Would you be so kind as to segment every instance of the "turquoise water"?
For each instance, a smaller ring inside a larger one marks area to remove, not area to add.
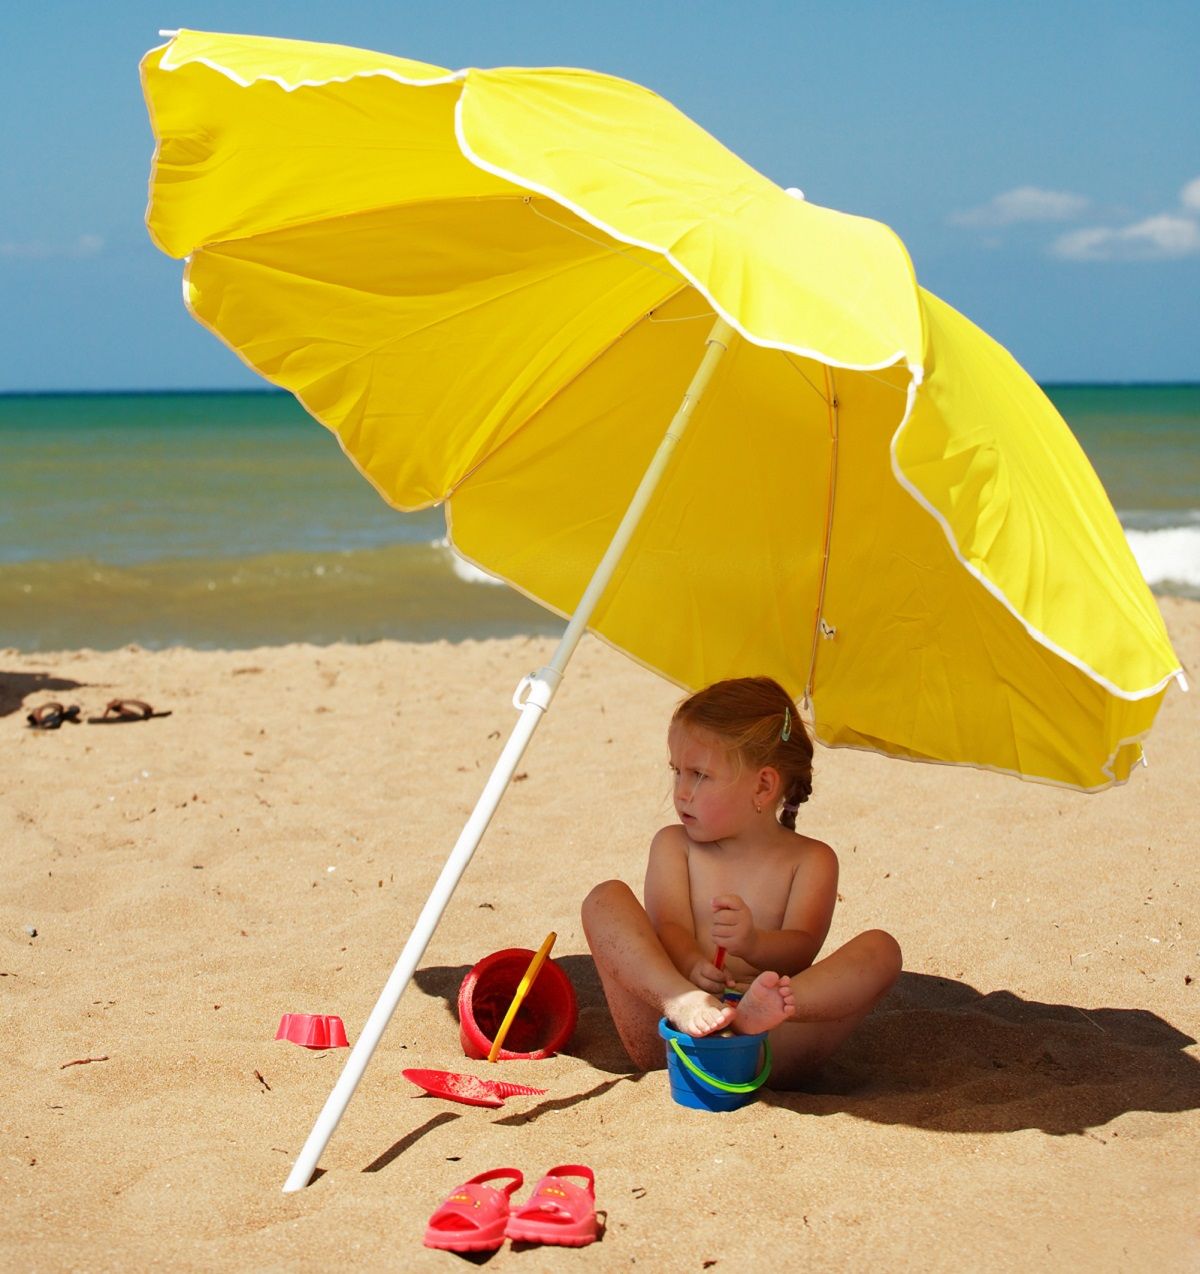
[[[1144,386],[1048,385],[1043,387],[1087,453],[1125,527],[1200,526],[1200,384]]]
[[[403,515],[387,506],[347,460],[332,435],[314,422],[289,395],[270,392],[0,396],[0,439],[7,491],[0,512],[0,645],[29,650],[126,645],[236,648],[296,641],[366,641],[389,637],[422,640],[560,630],[562,622],[506,588],[464,580],[455,571],[441,510]]]
[[[345,458],[335,440],[284,393],[268,392],[0,396],[4,497],[0,505],[0,644],[26,650],[171,644],[236,648],[293,641],[428,639],[560,631],[562,622],[506,588],[482,581],[449,552],[440,510],[403,515],[389,508]],[[1152,588],[1200,597],[1200,385],[1046,387],[1103,479]]]

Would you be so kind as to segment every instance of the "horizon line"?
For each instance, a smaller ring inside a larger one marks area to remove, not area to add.
[[[252,395],[295,397],[290,391],[273,385],[237,386],[141,388],[49,389],[0,389],[0,398],[69,397],[101,397],[213,395]],[[1092,387],[1115,388],[1200,388],[1200,379],[1113,379],[1103,380],[1081,379],[1056,379],[1034,380],[1040,388],[1077,388]]]

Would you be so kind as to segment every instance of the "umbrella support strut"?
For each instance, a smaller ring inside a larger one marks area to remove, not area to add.
[[[300,1191],[309,1183],[320,1157],[346,1109],[456,887],[484,833],[540,720],[549,706],[566,668],[642,517],[720,357],[726,352],[735,334],[732,327],[719,317],[707,337],[704,356],[625,514],[565,630],[550,663],[522,680],[513,699],[521,714],[474,809],[447,860],[384,987],[284,1184],[284,1192]]]

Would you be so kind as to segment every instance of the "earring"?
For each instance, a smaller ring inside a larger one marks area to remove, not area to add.
[[[755,801],[754,806],[756,814],[761,814],[762,810],[761,804]]]

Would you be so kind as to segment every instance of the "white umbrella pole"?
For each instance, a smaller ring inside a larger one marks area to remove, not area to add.
[[[707,338],[704,356],[609,546],[594,573],[548,665],[522,680],[513,699],[521,714],[402,951],[283,1187],[285,1193],[301,1190],[309,1183],[320,1156],[337,1126],[445,910],[506,789],[535,730],[555,694],[567,664],[638,525],[721,355],[727,350],[735,331],[719,317]]]

